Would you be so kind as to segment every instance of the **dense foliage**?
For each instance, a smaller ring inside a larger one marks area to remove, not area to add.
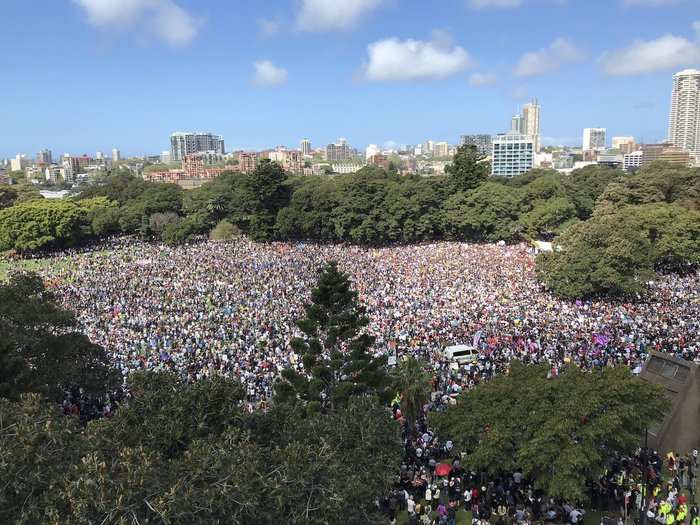
[[[90,423],[85,433],[71,419],[33,395],[24,395],[19,403],[0,399],[0,478],[7,481],[0,486],[0,523],[42,523],[187,524],[226,523],[241,524],[386,523],[373,500],[390,488],[402,454],[397,427],[385,409],[358,399],[333,414],[304,417],[291,407],[251,415],[238,408],[243,393],[237,384],[225,379],[203,380],[194,385],[181,385],[172,376],[150,372],[134,376],[131,384],[135,391],[133,400],[110,419]]]
[[[538,267],[542,280],[560,296],[571,298],[594,296],[629,295],[642,293],[659,272],[673,271],[683,273],[695,270],[700,264],[700,178],[697,170],[675,168],[659,165],[641,172],[636,176],[609,185],[601,196],[591,218],[568,229],[557,239],[558,250],[551,254],[541,255],[538,261]]]
[[[160,239],[171,245],[184,243],[201,234],[212,234],[213,238],[229,238],[239,232],[259,241],[282,240],[345,242],[377,245],[448,239],[481,242],[555,239],[562,251],[541,259],[538,266],[545,282],[555,293],[567,297],[626,295],[642,292],[657,268],[690,270],[698,261],[696,232],[692,224],[700,207],[700,170],[662,164],[651,165],[634,175],[600,166],[590,166],[567,175],[551,170],[536,169],[513,179],[488,178],[488,163],[471,147],[460,148],[443,177],[400,176],[394,171],[368,166],[350,175],[296,177],[287,175],[278,164],[263,160],[252,174],[228,172],[196,189],[186,192],[174,184],[150,183],[119,169],[69,201],[51,202],[6,189],[0,198],[0,238],[0,250],[13,249],[23,251],[70,246],[89,238],[125,233]],[[626,209],[651,204],[672,206],[648,216]],[[658,236],[657,228],[676,222],[683,224]],[[614,248],[624,237],[623,250]]]
[[[320,410],[324,411],[346,405],[351,398],[371,396],[386,404],[392,395],[390,381],[386,371],[387,357],[373,357],[369,351],[375,339],[361,330],[368,323],[364,308],[359,304],[356,291],[352,290],[348,276],[339,271],[336,263],[329,263],[319,277],[317,286],[312,292],[312,302],[305,306],[306,316],[297,323],[304,337],[292,339],[291,346],[301,357],[306,373],[300,373],[290,368],[282,371],[283,380],[276,384],[276,401],[283,403],[300,403],[312,413]]]
[[[461,451],[466,453],[465,462],[467,467],[490,476],[510,475],[518,468],[549,496],[566,498],[570,502],[583,501],[587,498],[587,482],[594,481],[603,473],[609,459],[617,454],[629,455],[638,447],[643,429],[654,421],[666,406],[660,387],[635,377],[628,368],[605,368],[600,371],[588,372],[574,366],[567,367],[556,376],[545,366],[527,366],[514,362],[509,373],[496,377],[461,396],[456,405],[432,416],[432,421],[441,435],[450,436]]]
[[[8,283],[0,283],[0,375],[0,396],[15,400],[22,393],[37,392],[54,401],[61,401],[65,390],[72,387],[81,387],[87,395],[102,394],[117,382],[105,351],[100,347],[91,343],[87,337],[77,331],[74,315],[56,305],[53,296],[44,286],[40,278],[33,274],[13,274]]]

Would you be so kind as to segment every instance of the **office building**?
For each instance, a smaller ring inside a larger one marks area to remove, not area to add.
[[[534,141],[531,136],[518,133],[511,132],[504,134],[500,134],[492,138],[493,151],[492,156],[492,176],[512,177],[523,174],[532,169],[534,162]]]
[[[311,156],[312,154],[311,141],[308,139],[303,139],[300,144],[300,148],[302,156]]]
[[[600,165],[609,167],[615,169],[617,169],[623,166],[624,159],[622,154],[614,150],[606,150],[598,153],[597,163]]]
[[[434,143],[432,140],[428,140],[423,143],[422,148],[422,154],[424,155],[428,153],[432,153],[433,151]]]
[[[533,140],[536,154],[541,151],[540,128],[540,107],[537,99],[535,98],[532,102],[524,105],[522,110],[520,124],[520,133],[531,136]]]
[[[433,156],[439,158],[444,158],[449,156],[449,144],[446,142],[436,142],[433,146]]]
[[[221,136],[208,133],[175,132],[171,136],[171,162],[181,162],[185,156],[196,153],[208,151],[214,151],[223,155],[225,152],[224,140]]]
[[[326,161],[331,162],[345,161],[350,160],[351,156],[351,149],[348,144],[346,139],[340,138],[337,143],[331,144],[326,145]]]
[[[672,92],[668,134],[668,142],[689,152],[696,164],[700,164],[700,69],[688,69],[674,74]]]
[[[635,171],[639,169],[642,165],[643,155],[643,151],[639,150],[629,153],[623,155],[623,169],[626,171]]]
[[[606,139],[606,128],[585,128],[583,131],[583,145],[582,149],[585,151],[600,150],[605,149]]]
[[[121,159],[121,154],[119,149],[115,148],[112,151],[112,162],[115,163],[119,162]]]
[[[36,159],[36,164],[44,165],[48,165],[52,164],[52,154],[51,150],[47,149],[43,149],[38,152]]]
[[[484,134],[474,134],[470,135],[462,135],[460,138],[460,145],[464,145],[475,146],[480,154],[490,156],[492,147],[492,140],[490,135]]]
[[[680,166],[689,166],[693,163],[694,159],[689,151],[683,148],[667,143],[658,144],[644,145],[641,148],[643,153],[642,158],[642,167],[646,166],[656,161],[665,162]]]

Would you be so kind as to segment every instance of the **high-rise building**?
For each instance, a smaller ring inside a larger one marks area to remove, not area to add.
[[[516,134],[522,134],[523,125],[522,120],[522,115],[516,113],[511,119],[511,125],[510,132]]]
[[[121,154],[119,149],[115,148],[112,151],[112,162],[115,163],[119,162],[121,159]]]
[[[493,149],[492,160],[492,175],[497,176],[512,177],[523,174],[532,169],[534,162],[534,140],[531,136],[513,132],[504,134],[500,134],[492,138]]]
[[[47,149],[43,149],[38,152],[36,159],[36,164],[45,165],[50,165],[52,162],[52,154],[51,150]]]
[[[446,142],[436,142],[433,146],[433,156],[436,157],[443,158],[449,156],[449,144]]]
[[[597,150],[605,149],[606,139],[606,128],[585,128],[583,131],[583,151]]]
[[[301,154],[304,156],[310,156],[311,154],[311,142],[310,140],[305,138],[301,141],[300,146]]]
[[[181,162],[185,156],[195,153],[209,151],[213,151],[223,155],[225,151],[224,141],[223,137],[209,133],[176,132],[171,135],[171,162]]]
[[[351,159],[351,149],[348,144],[346,139],[340,138],[337,143],[333,144],[326,145],[326,160],[329,162],[345,161]]]
[[[472,135],[462,135],[460,138],[460,145],[465,145],[476,146],[477,150],[483,155],[490,156],[492,147],[492,140],[490,135],[484,134],[474,134]]]
[[[375,144],[369,144],[365,150],[365,158],[368,159],[381,152],[380,148]]]
[[[535,98],[532,102],[524,105],[521,113],[520,132],[521,134],[532,136],[536,153],[539,153],[541,149],[540,138],[540,107],[537,99]]]
[[[10,160],[10,167],[11,171],[22,171],[26,168],[28,164],[25,155],[17,154],[16,157]]]
[[[239,163],[239,170],[243,173],[250,173],[256,170],[258,159],[258,154],[254,152],[241,152],[238,157]]]
[[[668,140],[671,144],[690,152],[696,164],[700,164],[700,69],[688,69],[674,74],[668,133]]]

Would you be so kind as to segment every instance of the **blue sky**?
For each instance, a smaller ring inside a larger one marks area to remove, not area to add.
[[[541,100],[543,142],[579,144],[583,127],[608,127],[608,135],[632,135],[649,143],[665,138],[672,73],[687,67],[700,66],[700,0],[61,0],[2,0],[3,51],[0,55],[0,157],[35,153],[42,148],[79,154],[120,148],[124,154],[157,153],[168,148],[168,136],[173,131],[212,131],[225,136],[227,149],[295,146],[306,136],[316,147],[342,136],[360,148],[369,143],[416,144],[428,139],[456,142],[461,133],[497,133],[506,130],[511,115],[533,95]]]

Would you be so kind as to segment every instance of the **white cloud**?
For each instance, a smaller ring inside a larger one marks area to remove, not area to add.
[[[288,74],[287,70],[276,66],[269,60],[262,60],[254,63],[255,74],[253,81],[254,84],[261,87],[269,87],[278,86],[286,82]]]
[[[492,85],[496,83],[497,79],[496,75],[491,73],[473,73],[469,78],[469,82],[471,86],[478,87],[484,87]]]
[[[576,47],[570,40],[563,38],[558,38],[547,47],[536,52],[530,52],[522,55],[516,67],[515,75],[524,77],[539,75],[559,69],[563,63],[581,61],[584,56],[583,52]]]
[[[260,18],[257,20],[258,30],[258,34],[262,37],[267,38],[275,35],[280,32],[281,27],[279,21],[268,19]]]
[[[351,29],[358,23],[361,18],[380,7],[386,0],[301,0],[301,7],[296,20],[296,27],[302,31],[326,31]]]
[[[680,3],[685,0],[621,0],[624,6],[634,7],[638,6],[645,7],[656,7],[667,6]]]
[[[365,67],[364,75],[367,80],[378,81],[423,80],[448,77],[462,71],[471,65],[472,61],[466,50],[454,44],[447,33],[436,31],[431,41],[424,41],[409,39],[403,41],[396,38],[390,38],[372,43],[368,47],[369,60]]]
[[[95,27],[125,30],[141,27],[151,30],[157,37],[162,39],[172,46],[181,46],[189,44],[197,35],[201,22],[171,0],[72,0],[85,10],[89,23]]]
[[[627,48],[615,51],[606,51],[599,57],[599,62],[604,72],[609,75],[622,76],[645,74],[675,68],[700,64],[700,43],[691,41],[685,38],[669,34],[650,41],[635,41]]]
[[[468,5],[473,9],[498,8],[507,8],[518,7],[523,4],[523,0],[468,0]]]

